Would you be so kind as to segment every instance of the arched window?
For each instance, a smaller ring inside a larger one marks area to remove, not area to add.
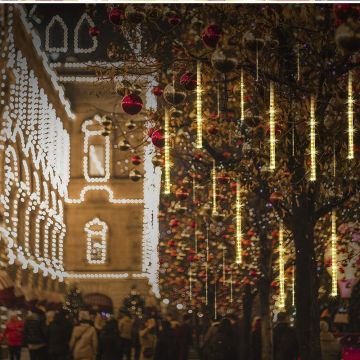
[[[89,15],[85,13],[82,15],[77,24],[74,31],[74,53],[91,53],[95,51],[98,45],[98,41],[96,37],[89,37],[89,28],[95,26],[94,22]],[[80,41],[83,44],[80,47]]]
[[[51,19],[51,20],[47,26],[45,33],[45,50],[49,52],[59,53],[60,52],[68,52],[68,29],[62,18],[58,14]]]
[[[85,225],[84,230],[86,234],[86,239],[87,247],[86,254],[87,262],[90,264],[104,264],[106,261],[107,243],[107,239],[108,227],[106,223],[97,218],[95,218],[89,222]]]

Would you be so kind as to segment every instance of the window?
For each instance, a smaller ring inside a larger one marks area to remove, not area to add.
[[[95,218],[86,224],[84,229],[86,234],[87,250],[86,249],[87,255],[86,257],[89,264],[104,264],[106,261],[107,241],[107,237],[108,227],[106,223],[97,218]]]

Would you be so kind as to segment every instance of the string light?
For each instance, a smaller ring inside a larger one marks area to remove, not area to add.
[[[226,248],[224,245],[223,250],[223,255],[222,253],[223,262],[222,267],[223,275],[223,283],[225,287],[226,285],[226,269],[225,254]]]
[[[241,182],[237,181],[236,186],[236,264],[241,264],[242,262],[242,217],[241,210],[242,206],[241,199],[240,187],[240,183]]]
[[[203,123],[202,116],[202,100],[201,95],[202,91],[201,76],[201,63],[199,60],[197,63],[197,72],[196,93],[196,103],[197,117],[196,115],[197,123],[197,131],[196,148],[201,149],[203,145],[202,144],[202,121]]]
[[[191,302],[192,300],[192,267],[190,263],[189,272],[189,298]]]
[[[244,105],[244,88],[245,90],[244,83],[244,78],[243,69],[241,69],[240,80],[240,120],[242,124],[245,118]]]
[[[231,269],[230,276],[230,303],[233,303],[233,276],[232,271]]]
[[[279,232],[279,272],[280,288],[279,307],[282,309],[286,308],[285,307],[285,285],[284,264],[284,254],[283,233],[283,225],[281,221],[280,225]]]
[[[295,304],[295,266],[293,266],[292,277],[292,305],[294,308]]]
[[[170,138],[169,131],[169,115],[167,110],[165,110],[165,144],[164,149],[165,165],[164,163],[165,171],[165,179],[164,194],[170,194],[171,190],[170,169],[171,164],[170,163],[170,147],[169,136]]]
[[[299,44],[296,48],[297,62],[297,81],[300,81],[300,46]]]
[[[276,157],[275,153],[276,151],[275,144],[276,140],[275,129],[275,115],[274,94],[274,86],[272,80],[270,83],[270,94],[269,115],[269,121],[270,143],[270,162],[269,169],[271,170],[275,170],[276,164]]]
[[[207,306],[208,304],[208,270],[209,252],[209,229],[207,224],[206,229],[207,233],[206,240],[206,253],[205,272],[205,302]]]
[[[92,45],[92,46],[88,48],[84,48],[79,46],[79,32],[82,27],[85,26],[88,28],[91,28],[95,26],[95,23],[87,13],[84,13],[79,20],[76,25],[74,31],[74,52],[77,53],[83,53],[88,54],[93,52],[97,49],[98,45],[98,41],[97,37],[91,37]]]
[[[315,101],[316,101],[314,96],[311,97],[310,112],[310,181],[316,181],[316,127],[315,108]]]
[[[348,78],[348,154],[347,158],[350,159],[354,159],[354,128],[353,111],[353,107],[354,101],[353,97],[352,76],[352,71],[349,71]]]
[[[84,231],[86,232],[87,240],[87,262],[90,264],[106,264],[106,259],[107,237],[108,227],[106,223],[97,218],[95,218],[89,222],[85,224]]]
[[[45,32],[45,49],[47,52],[54,53],[59,53],[61,52],[66,53],[68,50],[68,28],[62,18],[58,15],[54,16],[53,16],[51,20],[46,27]],[[60,47],[51,47],[50,44],[50,35],[54,35],[57,30],[55,29],[59,29],[60,27],[62,31],[62,46]]]
[[[216,198],[217,194],[216,187],[216,175],[217,177],[216,171],[216,167],[215,160],[213,160],[212,178],[212,195],[213,199],[212,204],[212,214],[213,216],[217,214],[217,202]]]
[[[331,296],[337,297],[336,296],[338,295],[337,282],[337,274],[338,270],[337,265],[337,241],[336,220],[336,209],[332,210],[331,223],[331,252],[332,264],[331,268],[332,278],[332,287]]]

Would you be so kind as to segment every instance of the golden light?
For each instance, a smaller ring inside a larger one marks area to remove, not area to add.
[[[279,231],[279,276],[280,286],[279,307],[282,309],[286,308],[285,307],[285,284],[284,263],[284,254],[283,233],[283,225],[281,221]]]
[[[295,306],[295,266],[293,266],[292,277],[292,306]]]
[[[192,276],[192,268],[190,263],[189,272],[189,299],[192,300],[192,279],[193,281]]]
[[[197,122],[197,131],[196,148],[201,149],[202,147],[202,100],[201,95],[202,91],[201,80],[201,64],[199,60],[197,63],[197,69],[196,98],[196,102],[197,118],[196,116]]]
[[[354,128],[353,111],[353,107],[354,101],[353,97],[352,78],[352,73],[353,72],[349,71],[348,80],[348,154],[347,158],[350,159],[354,159]]]
[[[244,106],[244,80],[243,71],[241,68],[240,83],[240,118],[242,124],[243,122],[245,117]]]
[[[165,135],[164,133],[165,141],[164,152],[164,156],[165,164],[164,162],[165,172],[165,180],[164,193],[166,194],[170,194],[171,190],[170,168],[171,167],[170,160],[170,144],[169,123],[169,115],[167,110],[165,110],[165,124],[164,129]]]
[[[270,95],[269,114],[269,118],[270,148],[270,162],[269,169],[271,170],[275,170],[276,164],[276,147],[275,120],[275,115],[274,94],[274,87],[273,82],[270,82]]]
[[[336,210],[332,210],[331,223],[331,254],[332,264],[331,268],[332,278],[332,289],[331,296],[335,296],[334,297],[338,295],[337,282],[337,274],[338,270],[337,265],[337,241],[336,220]]]
[[[233,303],[233,277],[232,272],[231,270],[230,277],[230,303]]]
[[[226,285],[226,267],[225,256],[225,252],[226,248],[224,246],[223,248],[223,262],[222,266],[223,276],[223,283],[225,287]]]
[[[212,195],[213,199],[212,206],[212,215],[216,215],[217,213],[217,208],[216,191],[216,167],[215,160],[213,161],[212,178]]]
[[[310,181],[316,181],[316,127],[315,108],[315,103],[316,101],[314,96],[311,97],[310,112]]]
[[[242,242],[241,244],[242,238],[242,217],[241,210],[242,206],[241,199],[240,187],[240,183],[241,182],[237,181],[236,186],[236,260],[235,260],[237,265],[242,263]]]

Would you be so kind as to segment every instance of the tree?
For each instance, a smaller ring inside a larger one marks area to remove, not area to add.
[[[78,289],[76,285],[71,285],[66,295],[65,300],[64,309],[69,311],[74,317],[76,317],[81,309],[84,308],[85,304],[82,295],[81,291]]]

